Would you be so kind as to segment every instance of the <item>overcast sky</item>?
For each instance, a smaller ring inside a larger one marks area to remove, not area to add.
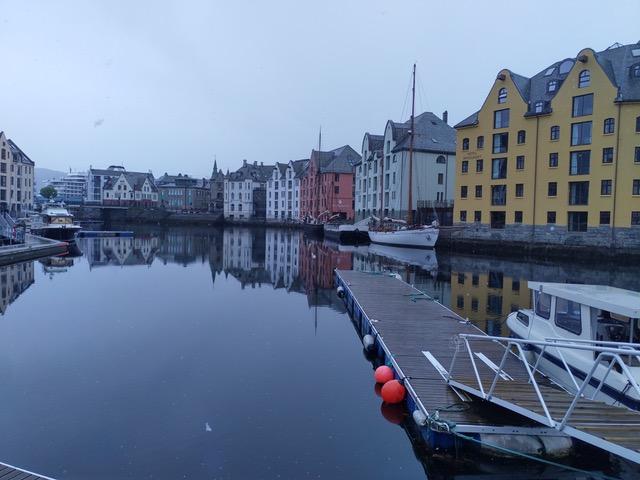
[[[237,169],[243,159],[267,163],[307,157],[318,141],[318,128],[322,125],[324,150],[350,143],[359,152],[364,132],[381,133],[387,119],[406,120],[411,64],[418,62],[418,110],[449,111],[451,125],[479,108],[498,71],[505,67],[528,77],[556,60],[575,55],[583,46],[601,50],[616,42],[634,43],[640,40],[640,4],[638,0],[608,3],[593,1],[376,1],[275,1],[62,1],[0,0],[0,126],[40,167],[79,170],[122,163],[129,170],[152,171],[157,177],[166,171],[209,176],[215,155],[221,168]]]

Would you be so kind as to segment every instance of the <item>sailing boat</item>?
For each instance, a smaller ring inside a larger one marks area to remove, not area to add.
[[[392,219],[383,219],[369,228],[369,235],[371,242],[376,243],[396,246],[420,248],[434,248],[439,235],[439,227],[436,220],[430,225],[415,225],[413,221],[413,158],[414,136],[415,98],[415,82],[416,64],[413,65],[412,90],[412,102],[409,137],[408,180],[408,201],[407,216],[406,220]]]

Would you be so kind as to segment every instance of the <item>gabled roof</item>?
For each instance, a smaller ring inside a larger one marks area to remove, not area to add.
[[[381,150],[383,147],[384,139],[384,135],[377,135],[366,133],[368,140],[367,150],[372,151]]]
[[[320,173],[352,173],[354,166],[361,160],[361,156],[351,147],[349,145],[345,145],[330,151],[322,151],[312,150],[311,161],[317,162]]]
[[[11,151],[13,155],[12,156],[15,161],[19,161],[20,163],[30,165],[32,166],[36,164],[10,139],[8,139],[7,142]]]
[[[302,159],[300,160],[296,160],[291,162],[294,172],[294,176],[295,178],[299,178],[302,174],[305,168],[309,161],[308,159]]]
[[[134,191],[140,191],[147,180],[148,180],[152,192],[157,192],[157,188],[155,182],[151,173],[131,172],[122,172],[116,177],[110,177],[105,184],[104,189],[107,190],[111,190],[122,175]]]
[[[266,182],[272,175],[275,165],[266,165],[262,164],[258,165],[255,161],[252,165],[244,160],[244,165],[236,171],[232,172],[227,175],[227,180],[236,182],[250,180],[262,183]]]
[[[437,153],[455,153],[455,146],[456,136],[455,129],[431,112],[424,112],[414,118],[414,126],[415,132],[413,140],[413,147],[414,151],[430,152]],[[411,120],[404,123],[406,133],[397,140],[393,152],[409,150],[411,140],[410,131]]]
[[[470,126],[474,126],[478,124],[478,117],[479,111],[477,111],[465,119],[464,119],[454,126],[454,128],[461,128]]]

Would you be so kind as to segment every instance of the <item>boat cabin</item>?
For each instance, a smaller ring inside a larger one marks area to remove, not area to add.
[[[562,338],[568,340],[582,340],[635,343],[640,343],[640,293],[609,286],[536,282],[527,283],[532,291],[532,310],[520,310],[516,316],[519,324],[510,325],[515,335],[532,340],[544,340],[550,338]]]
[[[73,215],[69,213],[67,209],[63,207],[47,207],[42,213],[42,218],[43,222],[49,224],[54,224],[67,225],[73,223]]]

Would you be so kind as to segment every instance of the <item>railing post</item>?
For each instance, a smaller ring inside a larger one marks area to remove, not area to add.
[[[496,383],[497,385],[498,378],[500,374],[503,370],[504,363],[506,362],[506,359],[512,345],[512,342],[509,342],[506,347],[497,371],[489,391],[487,399],[490,399],[494,390]]]
[[[478,382],[479,387],[483,397],[484,398],[486,399],[486,396],[481,380],[473,354],[471,349],[467,338],[464,338],[465,344],[470,357],[475,375]]]
[[[516,343],[517,348],[519,353],[519,357],[524,365],[527,372],[543,409],[546,416],[549,422],[549,426],[553,427],[556,423],[551,416],[549,411],[543,398],[541,392],[529,365],[527,361],[523,350],[520,344]]]

